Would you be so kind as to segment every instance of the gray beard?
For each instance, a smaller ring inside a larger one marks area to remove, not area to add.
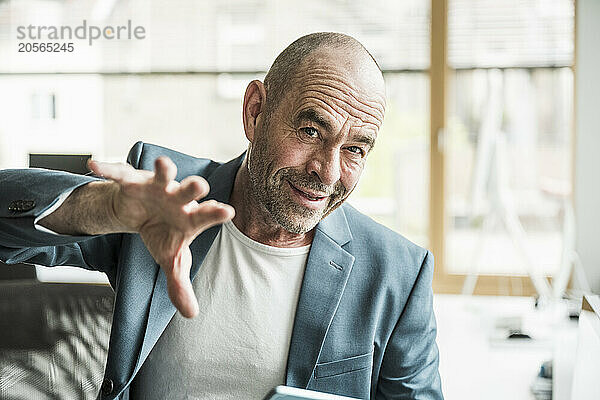
[[[264,162],[260,149],[252,148],[248,158],[248,169],[250,184],[250,194],[268,213],[275,222],[291,233],[302,234],[309,232],[331,211],[342,202],[347,191],[341,183],[337,182],[333,188],[323,184],[315,179],[291,168],[284,168],[277,171],[272,175],[268,176],[268,163]],[[289,194],[288,181],[298,187],[329,194],[329,201],[326,207],[320,210],[313,210],[305,207],[293,201]]]

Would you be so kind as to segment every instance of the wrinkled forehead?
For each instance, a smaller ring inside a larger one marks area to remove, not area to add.
[[[356,50],[330,49],[328,50],[317,50],[307,57],[299,67],[291,80],[289,96],[292,108],[298,110],[310,104],[322,109],[336,119],[349,118],[378,130],[383,122],[385,110],[385,84],[381,73],[372,59],[366,54],[356,56]]]

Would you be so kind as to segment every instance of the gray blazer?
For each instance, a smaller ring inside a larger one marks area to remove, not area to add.
[[[347,204],[343,204],[318,224],[308,259],[299,297],[289,352],[286,375],[286,385],[362,398],[383,399],[443,399],[438,369],[439,357],[436,342],[436,325],[432,305],[433,255],[396,233],[376,223]],[[98,399],[128,399],[130,383],[176,311],[168,297],[165,277],[137,234],[115,234],[92,236],[55,235],[34,229],[33,220],[56,202],[60,194],[98,178],[37,169],[0,171],[0,259],[8,264],[24,262],[48,266],[71,265],[105,272],[115,293],[114,313],[104,380]],[[170,157],[178,167],[177,181],[192,174],[206,177],[211,189],[208,197],[228,203],[236,173],[245,154],[224,164],[187,155],[157,146],[137,142],[129,153],[128,162],[137,168],[151,170],[155,159],[162,154]],[[220,227],[216,226],[200,234],[191,245],[193,260],[191,275],[193,280]]]

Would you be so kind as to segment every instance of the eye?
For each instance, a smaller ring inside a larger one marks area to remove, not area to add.
[[[362,156],[361,157],[365,155],[365,151],[361,148],[357,146],[350,146],[346,148],[352,153],[358,155]]]
[[[318,130],[312,127],[306,127],[300,129],[307,135],[312,138],[316,138],[319,137],[319,133]]]

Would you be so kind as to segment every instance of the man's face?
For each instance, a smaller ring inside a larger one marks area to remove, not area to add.
[[[290,83],[291,89],[269,117],[258,125],[248,158],[248,167],[253,194],[277,223],[290,232],[301,234],[312,230],[319,221],[340,205],[356,186],[383,120],[384,107],[383,80],[374,64],[361,67],[360,62],[345,60],[345,56],[332,57],[330,53],[316,52],[302,65],[310,65],[300,71]]]

